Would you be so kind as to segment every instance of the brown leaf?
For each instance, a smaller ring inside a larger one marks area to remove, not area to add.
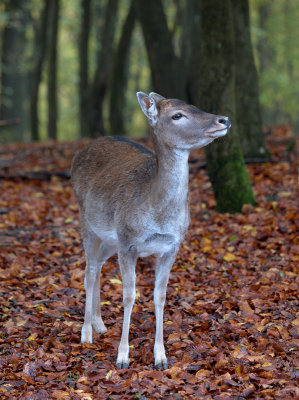
[[[248,352],[244,346],[236,345],[232,353],[231,354],[232,357],[235,358],[239,359],[247,356],[248,354]]]
[[[208,378],[210,376],[211,372],[211,371],[204,369],[202,369],[198,371],[197,372],[195,375],[198,380],[202,380]]]
[[[241,311],[247,314],[251,314],[254,313],[254,312],[246,300],[241,302],[240,303],[240,307]]]

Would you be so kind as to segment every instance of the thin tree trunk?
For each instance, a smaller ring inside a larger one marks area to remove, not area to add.
[[[183,99],[185,96],[184,84],[181,73],[180,63],[174,52],[171,33],[168,28],[166,17],[161,0],[153,0],[149,1],[135,0],[136,12],[142,28],[150,64],[153,86],[154,90],[166,97],[177,97]]]
[[[186,93],[186,100],[191,103],[191,87],[193,84],[193,77],[198,75],[198,64],[201,60],[198,58],[199,52],[199,40],[198,36],[200,27],[200,17],[198,4],[198,0],[189,0],[184,3],[183,18],[183,22],[181,40],[181,51],[182,79],[184,79],[184,86]]]
[[[101,48],[99,52],[94,80],[89,92],[90,106],[88,119],[90,123],[88,133],[89,137],[96,137],[105,133],[103,118],[103,106],[111,73],[113,57],[113,46],[117,16],[118,0],[108,0],[107,2],[104,20],[105,22],[99,39],[101,42]]]
[[[35,40],[35,48],[36,64],[34,69],[32,73],[31,82],[30,114],[31,134],[31,138],[33,141],[37,141],[40,139],[39,134],[39,128],[38,105],[39,87],[41,82],[42,72],[46,51],[47,34],[48,18],[49,6],[50,0],[45,0],[43,9],[40,20],[41,20],[40,25],[36,27]]]
[[[178,27],[182,27],[182,16],[183,12],[182,8],[182,4],[181,0],[174,0],[174,4],[176,8],[174,21],[173,26],[171,30],[171,35],[173,38],[175,34]]]
[[[233,8],[233,20],[235,44],[236,76],[236,105],[238,132],[244,156],[247,157],[259,157],[263,156],[267,159],[267,153],[264,135],[262,129],[262,121],[259,100],[258,78],[253,56],[250,32],[249,5],[247,0],[231,0]]]
[[[292,23],[290,25],[290,16],[292,12],[296,12],[295,11],[296,4],[294,8],[293,9],[291,1],[289,0],[285,0],[283,8],[284,12],[284,27],[285,31],[284,50],[285,60],[286,60],[288,76],[290,83],[293,82],[294,78],[294,65],[293,48],[292,44],[293,46],[295,36],[293,34],[295,27]]]
[[[135,8],[132,0],[129,11],[123,26],[119,42],[116,50],[114,59],[110,89],[110,100],[109,115],[110,127],[113,134],[121,135],[125,135],[124,115],[125,91],[127,82],[128,58],[132,35],[135,23]]]
[[[267,26],[271,13],[271,2],[262,2],[258,8],[259,20],[260,38],[257,44],[258,55],[259,61],[259,71],[260,75],[264,73],[273,61],[274,57],[274,50],[269,41],[267,35]]]
[[[79,41],[79,88],[80,110],[79,114],[80,122],[80,136],[83,137],[88,133],[89,125],[87,118],[88,114],[88,106],[89,108],[88,100],[88,91],[89,87],[88,86],[89,82],[88,77],[89,60],[88,55],[89,33],[90,33],[90,22],[91,0],[81,0],[81,10],[82,14],[81,25],[81,29]]]
[[[218,139],[212,144],[206,147],[207,170],[211,181],[217,205],[217,210],[223,212],[237,212],[241,211],[243,204],[254,203],[254,197],[247,172],[245,166],[237,132],[237,127],[235,105],[235,90],[234,45],[232,13],[230,0],[202,0],[197,6],[201,20],[198,32],[193,39],[193,46],[198,47],[193,59],[194,65],[193,72],[197,72],[193,75],[193,83],[190,92],[193,103],[208,112],[227,116],[231,119],[232,127],[223,139]]]
[[[48,137],[52,139],[57,139],[57,62],[58,30],[59,8],[59,0],[50,0],[49,21],[49,48],[48,71]]]
[[[24,33],[28,22],[28,13],[26,12],[27,0],[10,0],[6,2],[5,12],[8,14],[8,20],[3,30],[2,43],[2,57],[1,61],[2,65],[1,82],[0,109],[0,119],[5,120],[19,118],[20,124],[3,129],[1,134],[2,140],[15,141],[23,141],[25,138],[25,133],[27,128],[26,123],[26,119],[25,106],[27,78],[26,63],[26,38]]]

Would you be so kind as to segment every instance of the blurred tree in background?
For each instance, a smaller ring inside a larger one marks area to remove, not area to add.
[[[251,0],[252,26],[252,35],[255,52],[255,58],[258,68],[259,73],[260,99],[262,107],[263,122],[267,124],[275,124],[285,122],[291,122],[295,131],[299,128],[298,106],[299,96],[299,54],[298,41],[299,29],[298,25],[299,13],[299,3],[295,0],[283,0],[279,1],[263,0]]]
[[[40,21],[33,20],[33,25],[34,34],[33,45],[34,50],[33,57],[33,64],[31,72],[30,83],[30,119],[31,139],[34,141],[38,141],[40,139],[39,132],[39,107],[38,109],[39,101],[39,89],[42,77],[43,65],[46,53],[48,20],[50,0],[44,0],[43,8],[40,12]]]
[[[49,50],[48,59],[47,89],[48,107],[48,139],[57,139],[57,121],[58,117],[57,94],[57,48],[58,32],[59,10],[59,0],[52,0],[49,2],[49,6],[48,13],[49,11],[48,22],[48,46]]]
[[[109,120],[111,132],[117,132],[118,135],[125,135],[125,123],[124,125],[125,117],[124,108],[128,77],[129,59],[129,52],[131,44],[133,31],[135,26],[136,19],[135,4],[132,0],[128,13],[122,27],[120,38],[115,51],[110,82],[109,116]]]
[[[28,87],[28,82],[30,67],[28,53],[30,42],[28,38],[30,34],[30,27],[32,23],[29,11],[30,0],[10,0],[1,5],[1,18],[2,22],[1,33],[1,81],[0,112],[0,120],[6,121],[10,128],[7,128],[6,139],[12,141],[22,141],[26,138],[25,131],[27,127],[28,119],[28,108],[29,100],[27,95]],[[20,121],[14,126],[16,120]]]

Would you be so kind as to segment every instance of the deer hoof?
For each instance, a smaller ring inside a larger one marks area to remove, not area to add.
[[[154,353],[155,364],[155,368],[158,369],[163,370],[168,369],[168,365],[164,347],[163,345],[155,344]]]
[[[81,335],[81,343],[92,343],[92,326],[90,325],[84,325],[82,326]]]
[[[92,326],[93,328],[97,333],[102,334],[107,332],[107,329],[101,317],[94,317],[92,321]]]
[[[117,362],[116,365],[117,369],[122,369],[130,367],[128,366],[130,365],[126,362]]]
[[[156,364],[155,362],[155,369],[160,370],[164,370],[168,369],[168,364],[166,360],[164,360]]]

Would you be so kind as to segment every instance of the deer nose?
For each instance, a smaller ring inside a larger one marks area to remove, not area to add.
[[[218,122],[219,123],[223,125],[225,125],[225,127],[229,128],[231,126],[230,119],[227,117],[219,117]]]

